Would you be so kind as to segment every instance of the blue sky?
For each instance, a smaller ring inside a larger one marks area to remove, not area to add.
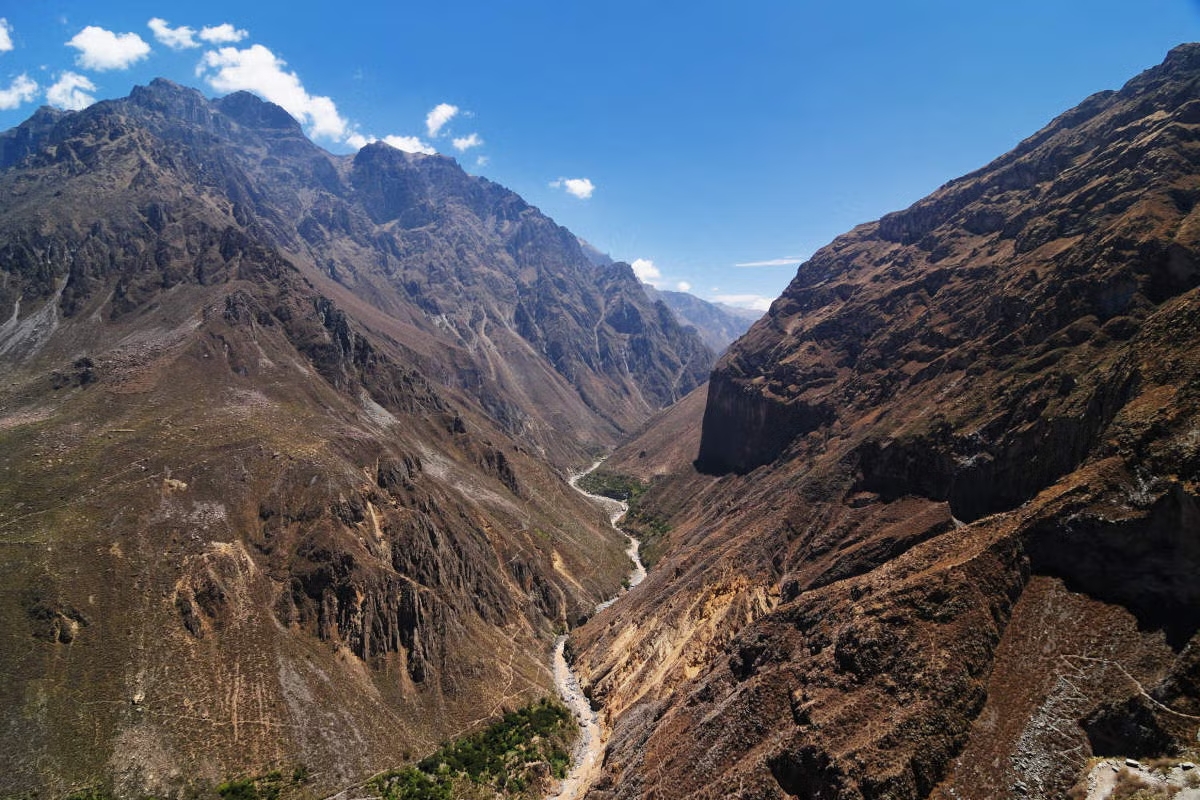
[[[849,228],[910,204],[947,181],[988,162],[1094,91],[1118,87],[1181,42],[1200,39],[1200,5],[1182,0],[1012,0],[1002,3],[926,0],[907,2],[650,2],[559,0],[461,0],[450,4],[354,2],[346,5],[263,2],[64,2],[30,0],[0,3],[0,130],[19,124],[44,102],[69,107],[124,94],[160,75],[216,95],[248,87],[289,108],[322,146],[340,154],[373,137],[410,149],[427,148],[455,157],[467,170],[504,184],[613,257],[635,263],[643,276],[666,289],[686,287],[699,296],[760,308],[783,289],[803,257]]]

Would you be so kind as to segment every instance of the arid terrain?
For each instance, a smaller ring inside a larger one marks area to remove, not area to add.
[[[317,148],[283,110],[242,92],[211,102],[192,90],[163,81],[73,114],[44,109],[0,139],[0,355],[5,379],[0,387],[0,673],[0,794],[55,796],[95,786],[122,796],[206,791],[228,777],[277,769],[312,775],[305,791],[326,794],[414,758],[554,690],[549,661],[555,636],[617,591],[628,569],[623,540],[602,513],[567,485],[565,476],[705,379],[713,354],[661,304],[649,301],[627,264],[590,265],[575,237],[499,186],[467,175],[451,159],[409,155],[380,144],[340,158]]]
[[[1121,89],[1091,96],[1004,155],[903,210],[850,230],[808,258],[770,310],[716,359],[748,320],[685,295],[647,290],[629,265],[604,258],[508,189],[468,174],[452,159],[372,143],[345,157],[319,149],[283,109],[240,91],[215,101],[163,79],[73,113],[45,108],[0,137],[0,772],[0,798],[218,797],[231,776],[289,774],[297,798],[394,796],[409,766],[559,690],[587,723],[583,765],[559,788],[595,800],[714,798],[834,800],[1107,797],[1140,790],[1190,796],[1200,720],[1200,45],[1183,45]],[[540,705],[557,749],[545,756],[509,755],[533,781],[503,792],[543,792],[566,767],[566,710]],[[613,501],[602,508],[568,480],[612,451],[602,467]],[[618,506],[652,569],[630,575],[629,540],[611,524]],[[476,782],[472,798],[501,790]]]

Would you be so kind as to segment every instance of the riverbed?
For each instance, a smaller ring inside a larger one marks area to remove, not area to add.
[[[581,689],[578,678],[564,656],[568,636],[562,635],[556,640],[553,667],[555,683],[563,701],[576,717],[581,729],[581,736],[574,753],[572,768],[556,793],[549,796],[548,800],[578,800],[596,780],[602,763],[607,736],[599,718]],[[579,480],[600,466],[601,459],[584,472],[570,476],[569,483],[573,488],[599,504],[609,513],[610,523],[617,530],[617,523],[628,510],[628,503],[589,493],[577,487]],[[628,535],[627,553],[633,566],[627,580],[627,588],[597,606],[597,612],[610,606],[646,577],[646,570],[640,558],[640,541]]]

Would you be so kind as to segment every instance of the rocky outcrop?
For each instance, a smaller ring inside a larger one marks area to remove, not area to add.
[[[1200,78],[1200,46],[1188,44],[1117,92],[1096,94],[996,161],[906,209],[850,231],[813,255],[765,317],[720,359],[710,382],[697,461],[657,475],[639,505],[670,523],[666,554],[617,619],[600,615],[578,633],[577,662],[613,726],[606,776],[591,797],[919,798],[1060,797],[1091,755],[1172,755],[1194,746],[1198,694],[1193,680],[1197,598],[1187,577],[1200,566],[1197,327],[1200,298],[1200,155],[1195,87]],[[651,430],[609,462],[634,468],[655,437]]]

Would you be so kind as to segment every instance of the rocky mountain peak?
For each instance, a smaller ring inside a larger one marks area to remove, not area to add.
[[[1142,318],[1161,302],[1194,287],[1200,279],[1189,225],[1167,240],[1146,236],[1188,216],[1195,204],[1196,155],[1188,142],[1200,117],[1198,47],[1191,45],[1174,50],[1166,63],[1129,82],[1121,91],[1092,97],[986,167],[945,185],[927,198],[839,238],[804,264],[756,335],[797,346],[806,341],[826,354],[811,376],[799,382],[789,368],[759,389],[746,384],[726,398],[805,397],[799,404],[769,402],[751,416],[770,439],[760,448],[750,430],[735,431],[717,416],[700,459],[714,467],[720,462],[744,471],[773,459],[784,445],[778,431],[801,437],[832,421],[831,377],[858,374],[855,392],[863,392],[862,373],[892,373],[905,353],[919,349],[911,337],[931,337],[922,326],[904,324],[878,309],[880,289],[929,295],[931,313],[949,303],[935,318],[947,320],[940,334],[948,345],[967,348],[972,337],[982,337],[973,357],[1004,361],[981,346],[1004,340],[1012,348],[1039,346],[1081,318],[1092,317],[1100,327],[1116,318]],[[718,379],[728,370],[758,372],[754,348],[730,354],[718,369]],[[752,456],[718,456],[722,439]],[[1018,318],[994,308],[1001,301],[1024,310]],[[712,388],[721,397],[733,389],[717,379]],[[932,373],[921,371],[906,382],[915,386]],[[881,396],[867,391],[858,402]],[[785,420],[773,416],[789,405]],[[725,399],[709,406],[714,415]]]
[[[207,98],[197,90],[186,87],[164,78],[156,78],[148,85],[134,87],[123,105],[155,114],[175,122],[182,121],[208,128],[213,127],[214,110]]]
[[[205,127],[211,127],[209,120],[214,113],[226,116],[246,128],[266,130],[284,130],[303,136],[301,125],[282,107],[247,91],[237,91],[211,101],[196,89],[159,77],[144,86],[135,86],[125,101],[106,101],[126,104],[179,121],[186,121]]]
[[[215,107],[244,127],[267,130],[283,131],[302,136],[303,132],[299,123],[282,107],[264,100],[251,92],[241,91],[224,96],[214,102]]]

